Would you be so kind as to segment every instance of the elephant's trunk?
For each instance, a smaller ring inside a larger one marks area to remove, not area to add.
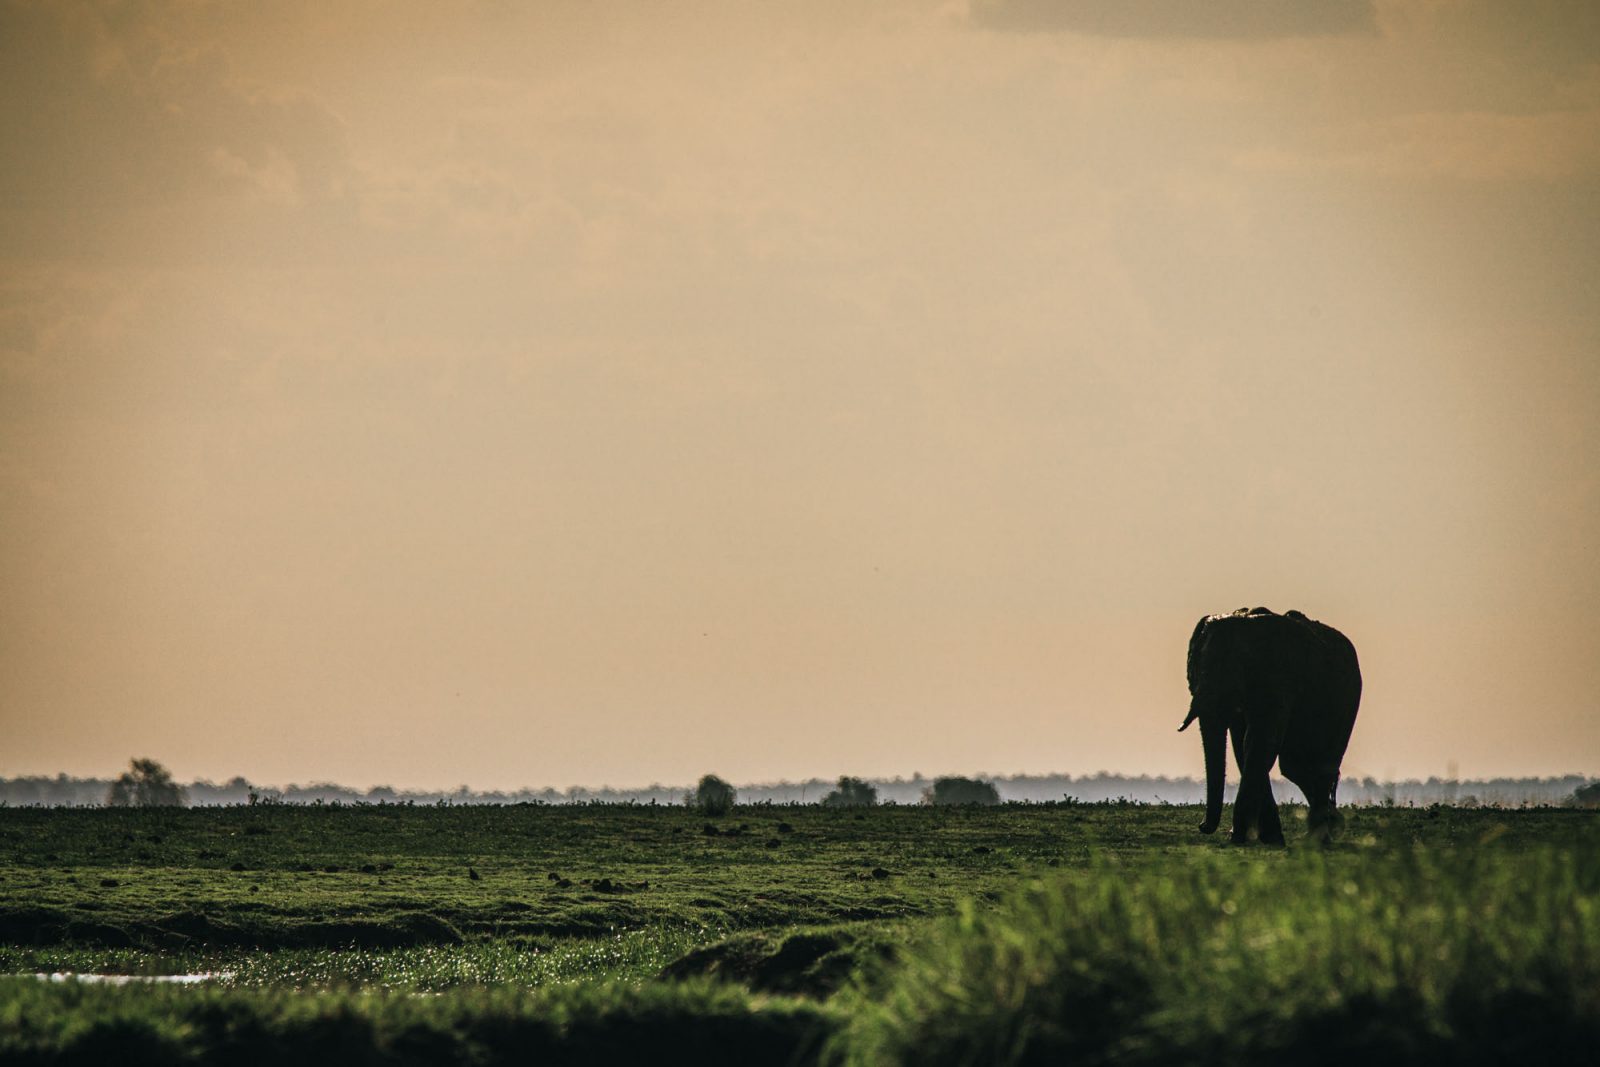
[[[1199,828],[1202,833],[1210,834],[1216,831],[1221,821],[1226,772],[1227,722],[1220,715],[1201,717],[1201,731],[1206,771],[1206,812],[1204,820]]]

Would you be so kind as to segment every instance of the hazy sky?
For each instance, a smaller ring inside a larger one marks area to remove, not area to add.
[[[474,788],[959,771],[1202,774],[1199,739],[1174,731],[1186,712],[1185,643],[1199,615],[1247,605],[1298,608],[1344,629],[1360,650],[1367,688],[1345,772],[1386,776],[1600,773],[1600,8],[1587,3],[995,0],[991,2],[281,2],[0,0],[0,773],[114,774],[135,754],[162,759],[178,776]]]

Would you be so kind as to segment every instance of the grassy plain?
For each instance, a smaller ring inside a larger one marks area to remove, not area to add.
[[[0,978],[0,1057],[13,1062],[96,1062],[113,1046],[128,1060],[240,1063],[337,1049],[358,1062],[597,1062],[641,1053],[660,1063],[851,1061],[856,1063],[1263,1062],[1288,1053],[1330,1063],[1354,1056],[1432,1056],[1468,1062],[1507,1062],[1527,1052],[1517,1034],[1582,1050],[1600,1044],[1600,831],[1593,813],[1565,810],[1353,809],[1336,847],[1236,848],[1195,833],[1198,809],[1107,804],[979,808],[745,807],[716,820],[671,807],[251,807],[179,810],[0,809],[0,972],[219,973],[206,987],[104,986]]]

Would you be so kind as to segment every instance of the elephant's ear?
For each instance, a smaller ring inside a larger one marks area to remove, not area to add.
[[[1194,629],[1189,643],[1187,659],[1187,681],[1191,695],[1197,692],[1199,682],[1201,650],[1204,644],[1205,632],[1213,616],[1202,616]]]

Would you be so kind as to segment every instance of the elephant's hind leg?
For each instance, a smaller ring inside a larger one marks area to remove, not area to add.
[[[1281,773],[1305,795],[1309,808],[1307,823],[1310,836],[1314,839],[1326,839],[1324,825],[1329,793],[1326,775],[1295,754],[1285,752],[1280,758],[1279,765]]]
[[[1327,843],[1342,824],[1343,819],[1336,806],[1336,796],[1338,773],[1320,775],[1309,787],[1303,787],[1309,801],[1308,832],[1312,839],[1321,843]]]
[[[1344,817],[1339,812],[1339,772],[1323,777],[1315,794],[1306,789],[1306,797],[1310,802],[1310,815],[1307,821],[1313,839],[1327,844],[1344,824]]]

